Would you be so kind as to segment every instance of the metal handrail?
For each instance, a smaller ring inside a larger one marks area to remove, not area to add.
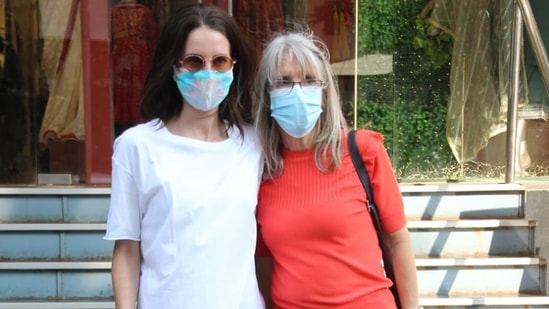
[[[517,138],[516,134],[517,130],[518,106],[519,100],[521,49],[523,38],[523,24],[526,29],[536,57],[540,72],[545,84],[546,90],[549,91],[549,60],[530,5],[529,0],[515,0],[513,10],[514,10],[513,31],[511,53],[510,80],[507,125],[506,167],[505,183],[514,183]]]

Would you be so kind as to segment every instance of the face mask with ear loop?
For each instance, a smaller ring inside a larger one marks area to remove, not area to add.
[[[271,108],[271,116],[286,133],[295,138],[300,138],[305,136],[311,132],[322,112],[322,93],[323,87],[317,86],[307,86],[303,87],[295,84],[289,92],[287,88],[275,89],[270,92]]]
[[[174,80],[184,100],[196,109],[203,111],[209,111],[215,108],[224,100],[228,93],[233,80],[233,74],[232,70],[222,72],[206,70],[201,70],[194,72],[183,69],[180,72],[174,67]]]

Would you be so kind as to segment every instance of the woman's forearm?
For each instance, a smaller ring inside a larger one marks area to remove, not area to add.
[[[391,260],[393,265],[398,292],[400,301],[403,309],[415,309],[419,308],[419,297],[417,277],[417,271],[415,262],[415,258],[412,247],[407,228],[403,226],[403,228],[389,235],[388,247],[390,248]]]
[[[114,295],[115,305],[116,309],[134,309],[136,305],[139,283],[140,265],[141,261],[140,250],[140,242],[129,240],[116,240],[114,248],[112,262],[112,276]]]

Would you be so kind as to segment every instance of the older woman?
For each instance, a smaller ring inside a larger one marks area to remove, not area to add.
[[[329,57],[324,44],[306,32],[276,35],[265,48],[259,68],[256,87],[259,99],[255,108],[256,122],[264,152],[266,164],[258,202],[258,221],[261,236],[257,255],[272,256],[272,285],[270,291],[274,308],[395,308],[395,302],[389,288],[393,283],[385,275],[382,260],[382,254],[371,218],[365,205],[366,197],[347,149],[347,125],[341,110],[338,90],[329,62]],[[370,177],[393,264],[402,307],[417,309],[419,305],[415,261],[408,233],[401,195],[381,134],[368,130],[359,130],[356,135],[357,143]]]

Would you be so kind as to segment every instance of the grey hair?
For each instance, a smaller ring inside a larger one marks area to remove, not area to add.
[[[342,132],[347,130],[348,126],[340,105],[339,89],[329,61],[329,53],[325,44],[310,32],[301,30],[275,34],[265,48],[260,63],[255,88],[258,97],[254,106],[255,125],[264,150],[265,162],[265,178],[272,178],[280,174],[283,167],[283,161],[281,151],[281,137],[275,122],[271,116],[270,105],[269,85],[276,79],[279,67],[284,57],[288,57],[296,61],[300,67],[304,78],[308,71],[314,70],[326,84],[323,91],[322,113],[314,128],[315,136],[315,153],[314,158],[317,168],[323,172],[328,172],[341,165],[342,159]]]

